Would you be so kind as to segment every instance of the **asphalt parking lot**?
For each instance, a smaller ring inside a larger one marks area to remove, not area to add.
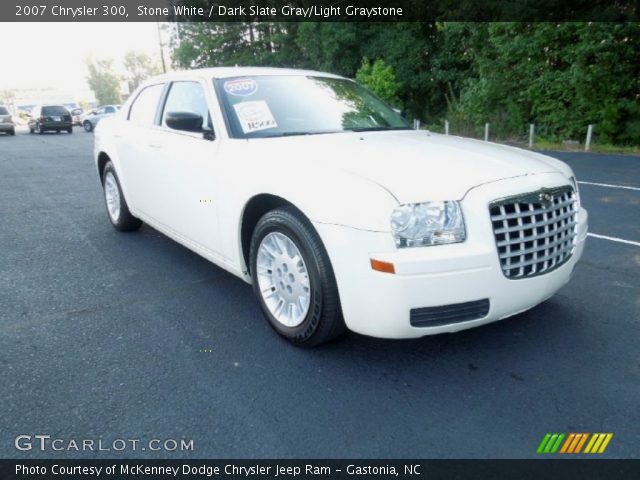
[[[570,284],[545,303],[511,319],[464,332],[407,341],[379,340],[351,334],[323,348],[302,351],[277,338],[263,319],[249,286],[149,227],[132,234],[118,234],[108,222],[91,156],[92,136],[77,128],[74,134],[0,136],[0,387],[3,399],[0,420],[0,457],[197,458],[442,458],[532,457],[545,432],[612,432],[614,436],[603,458],[640,458],[640,245],[592,237]],[[591,233],[640,243],[640,157],[557,152],[557,157],[569,162],[581,181],[631,187],[638,190],[581,184],[582,203],[590,212]],[[42,434],[65,439],[147,439],[194,439],[194,451],[16,451],[13,440],[20,434]]]

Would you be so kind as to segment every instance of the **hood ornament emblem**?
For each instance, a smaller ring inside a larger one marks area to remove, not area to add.
[[[540,201],[545,208],[547,208],[551,206],[553,202],[553,196],[550,192],[546,191],[541,191],[538,196],[539,201]]]

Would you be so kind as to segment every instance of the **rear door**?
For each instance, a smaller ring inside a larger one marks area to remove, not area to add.
[[[128,203],[133,213],[140,212],[146,216],[152,216],[157,203],[162,196],[161,186],[157,185],[157,181],[151,181],[155,176],[154,170],[157,163],[157,154],[158,116],[160,103],[165,87],[164,82],[147,86],[141,90],[133,101],[124,120],[116,123],[113,133],[116,141],[119,161],[117,166],[120,181]]]

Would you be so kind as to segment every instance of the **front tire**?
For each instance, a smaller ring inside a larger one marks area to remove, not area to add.
[[[103,175],[103,186],[105,203],[109,219],[116,230],[123,232],[128,231],[134,231],[140,228],[142,222],[131,214],[125,199],[115,170],[111,162],[107,162]]]
[[[13,129],[9,131],[9,135],[14,136],[15,136],[15,129]]]
[[[86,121],[83,123],[83,127],[85,131],[89,133],[90,132],[93,130],[93,126],[90,121]]]
[[[339,296],[331,263],[319,236],[309,221],[294,206],[285,206],[267,213],[258,222],[253,233],[250,249],[250,266],[253,288],[265,317],[276,332],[295,345],[306,347],[313,347],[334,339],[346,330],[341,311]]]

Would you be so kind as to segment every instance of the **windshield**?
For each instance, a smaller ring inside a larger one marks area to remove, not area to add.
[[[45,116],[57,115],[58,116],[65,115],[69,114],[66,108],[62,106],[45,106],[43,107],[42,108],[42,115]]]
[[[235,138],[255,138],[357,131],[409,129],[407,122],[397,113],[365,88],[350,80],[336,78],[290,75],[281,76],[264,76],[225,78],[215,80],[217,90],[229,124],[231,136]]]

